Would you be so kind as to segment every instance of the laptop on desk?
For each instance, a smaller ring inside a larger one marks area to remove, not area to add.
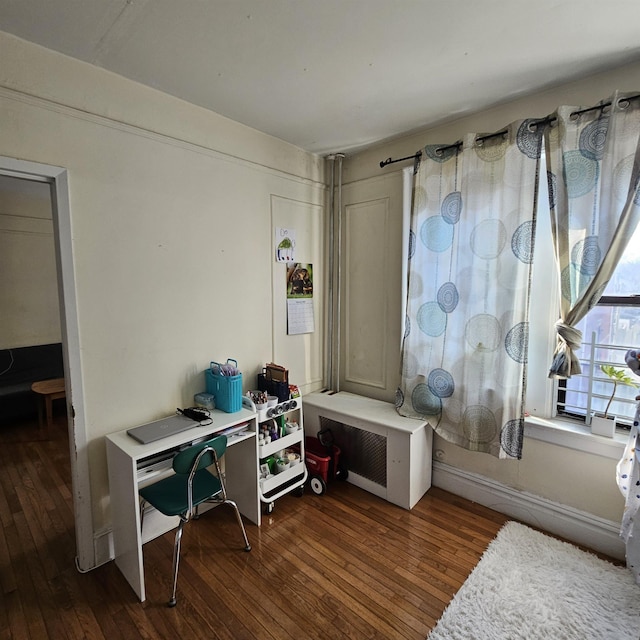
[[[180,415],[175,415],[127,430],[127,434],[142,444],[147,444],[161,439],[193,428],[200,425],[200,423],[184,416]]]

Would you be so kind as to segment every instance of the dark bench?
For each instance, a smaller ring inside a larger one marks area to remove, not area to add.
[[[37,381],[63,377],[63,359],[61,343],[49,344],[0,350],[0,424],[6,424],[37,416],[37,399],[30,386]]]

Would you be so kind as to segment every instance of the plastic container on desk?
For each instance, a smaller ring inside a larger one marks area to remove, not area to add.
[[[242,373],[231,376],[221,375],[213,371],[216,368],[220,369],[221,365],[215,362],[211,362],[210,368],[205,371],[205,375],[206,391],[214,396],[216,408],[228,413],[233,413],[241,410],[242,406]],[[228,358],[227,363],[234,363],[237,369],[237,362]]]

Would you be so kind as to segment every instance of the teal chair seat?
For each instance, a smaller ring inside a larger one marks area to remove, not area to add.
[[[212,440],[194,445],[176,455],[172,463],[174,474],[140,489],[141,527],[144,523],[144,510],[147,503],[165,515],[180,517],[175,537],[173,564],[173,583],[169,606],[175,606],[181,539],[184,525],[198,516],[198,505],[205,503],[212,503],[216,506],[226,504],[233,508],[244,539],[244,551],[252,550],[236,503],[228,498],[223,476],[219,464],[226,450],[227,444],[227,436],[218,436]],[[215,474],[210,471],[209,467],[215,468]]]

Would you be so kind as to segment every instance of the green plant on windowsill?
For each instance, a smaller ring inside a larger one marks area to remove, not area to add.
[[[604,413],[604,418],[608,418],[608,412],[615,395],[618,384],[621,384],[634,387],[638,387],[638,385],[627,373],[624,369],[617,368],[611,365],[601,365],[600,367],[602,371],[613,383],[613,390],[606,406]]]

